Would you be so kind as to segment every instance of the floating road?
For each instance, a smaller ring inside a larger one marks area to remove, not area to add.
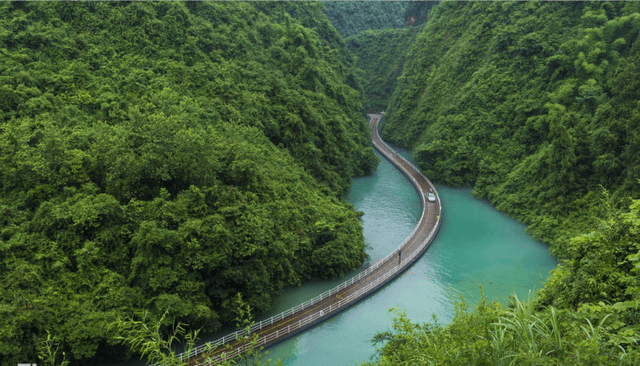
[[[244,353],[250,348],[267,347],[309,329],[366,298],[397,277],[414,263],[429,247],[439,230],[442,219],[442,208],[439,196],[431,182],[414,166],[385,143],[379,135],[378,127],[382,116],[378,114],[369,114],[370,120],[369,126],[372,130],[372,144],[379,152],[399,169],[411,182],[421,197],[422,213],[419,222],[405,241],[385,257],[370,265],[362,272],[338,286],[310,300],[284,312],[255,324],[249,328],[241,329],[218,340],[196,347],[192,351],[178,355],[182,359],[189,359],[189,364],[196,366],[211,366]],[[426,198],[429,193],[435,193],[435,201],[431,202]]]

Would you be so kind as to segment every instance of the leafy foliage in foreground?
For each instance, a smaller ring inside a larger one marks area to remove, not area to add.
[[[628,213],[615,212],[609,217],[598,222],[598,229],[589,234],[572,238],[572,251],[579,253],[555,269],[536,299],[520,302],[514,294],[507,308],[496,302],[487,304],[483,296],[474,310],[470,311],[464,301],[456,305],[455,316],[450,324],[443,326],[436,321],[423,325],[411,323],[402,312],[396,312],[393,330],[377,334],[373,342],[381,345],[375,365],[457,365],[461,364],[478,365],[637,365],[640,361],[640,207],[640,200],[634,200]]]
[[[397,78],[401,75],[406,59],[406,53],[414,40],[420,28],[410,28],[375,30],[369,30],[350,37],[345,40],[348,48],[358,59],[358,65],[365,73],[365,109],[370,112],[379,112],[386,109],[392,94],[397,84]]]
[[[325,7],[325,14],[339,33],[345,38],[369,30],[395,28],[400,28],[405,26],[405,12],[408,2],[398,1],[327,1],[323,3]]]
[[[118,319],[109,326],[115,330],[115,339],[145,357],[148,364],[171,366],[188,366],[193,364],[194,359],[183,358],[176,350],[174,343],[184,339],[184,354],[194,354],[195,343],[198,338],[198,331],[187,332],[185,325],[178,323],[173,326],[173,331],[166,337],[160,330],[163,325],[163,320],[167,313],[165,313],[160,321],[151,324],[144,315],[139,320],[129,317]],[[240,343],[233,346],[233,350],[228,343],[221,349],[217,349],[209,344],[198,352],[197,362],[220,366],[242,365],[249,366],[266,366],[271,365],[271,359],[263,360],[270,353],[267,351],[263,352],[264,347],[258,345],[258,333],[249,334],[253,323],[252,308],[243,301],[240,293],[234,298],[238,311],[236,327],[246,329],[246,335],[237,339]],[[243,347],[245,351],[235,358],[216,363],[213,360],[217,351],[230,352],[235,351],[235,347]],[[277,360],[274,364],[278,366],[282,365],[282,360]]]
[[[239,292],[257,313],[268,309],[282,288],[309,279],[339,276],[363,262],[365,254],[359,214],[339,199],[354,176],[369,172],[378,162],[370,147],[352,58],[317,4],[272,3],[160,2],[76,2],[44,3],[6,2],[0,5],[0,184],[0,362],[3,366],[36,359],[36,345],[54,338],[73,365],[121,358],[125,349],[114,344],[106,326],[118,316],[148,310],[152,322],[163,314],[211,332],[236,318],[233,296]]]
[[[483,366],[534,365],[636,365],[640,359],[640,349],[636,342],[625,342],[615,331],[624,324],[619,313],[603,313],[591,307],[584,307],[575,312],[549,307],[542,311],[535,310],[535,300],[521,301],[514,295],[508,308],[496,302],[486,303],[484,296],[472,312],[468,311],[468,304],[463,301],[457,304],[454,317],[450,324],[442,325],[435,318],[431,324],[412,324],[402,311],[395,310],[393,329],[378,334],[373,340],[373,344],[380,344],[376,361],[363,365],[460,365]]]
[[[414,325],[401,315],[393,332],[377,337],[388,342],[381,349],[379,364],[554,365],[558,364],[609,365],[640,364],[640,181],[639,74],[640,54],[640,5],[636,3],[508,3],[472,3],[444,2],[431,11],[430,17],[408,53],[408,60],[393,96],[383,128],[383,136],[412,149],[416,160],[428,176],[452,185],[473,185],[476,196],[490,200],[497,208],[528,224],[529,233],[551,244],[551,249],[561,260],[534,302],[508,308],[481,303],[474,312],[458,311],[451,325]]]

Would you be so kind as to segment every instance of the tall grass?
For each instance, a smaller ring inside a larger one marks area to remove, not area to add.
[[[376,365],[380,366],[395,365],[454,365],[477,366],[552,365],[568,364],[587,365],[637,365],[640,354],[635,338],[626,347],[612,343],[607,329],[621,323],[615,320],[616,315],[609,314],[601,316],[597,321],[584,315],[588,313],[577,313],[573,311],[558,310],[552,306],[537,308],[537,303],[531,291],[525,301],[513,294],[508,308],[496,303],[487,303],[483,295],[474,312],[468,312],[466,302],[457,303],[454,318],[448,325],[441,325],[436,321],[430,324],[417,325],[410,322],[403,312],[397,313],[398,317],[394,320],[394,331],[385,333],[385,344]]]
[[[556,311],[553,307],[549,307],[547,312],[536,312],[535,303],[530,291],[528,300],[522,301],[514,294],[511,301],[511,307],[505,310],[498,320],[492,324],[493,328],[490,346],[493,350],[494,359],[492,360],[496,365],[515,364],[526,359],[538,358],[553,354],[561,357],[565,352],[560,325]]]

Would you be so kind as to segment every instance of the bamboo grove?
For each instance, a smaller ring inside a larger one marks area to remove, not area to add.
[[[431,178],[451,186],[473,186],[475,196],[489,201],[503,212],[527,224],[530,235],[547,243],[561,262],[546,281],[544,288],[528,299],[513,298],[508,306],[482,301],[473,308],[465,302],[459,304],[452,323],[414,324],[398,309],[393,329],[377,335],[378,365],[606,365],[634,365],[640,362],[640,169],[640,85],[640,4],[619,2],[442,2],[430,10],[425,24],[403,55],[404,67],[387,108],[382,137],[411,150],[422,171]],[[390,70],[381,68],[374,77],[383,78]],[[366,45],[375,49],[375,41]]]
[[[115,337],[113,323],[122,318],[139,325],[142,318],[160,324],[157,334],[166,335],[174,320],[186,325],[181,330],[215,331],[251,309],[258,313],[268,310],[283,287],[312,279],[338,277],[361,264],[366,256],[359,213],[343,199],[353,177],[370,173],[378,162],[370,146],[363,112],[386,110],[382,137],[410,150],[426,176],[450,186],[473,186],[475,195],[527,225],[530,235],[547,243],[560,262],[540,291],[504,305],[482,299],[478,304],[458,303],[451,323],[415,324],[396,308],[393,328],[374,337],[377,353],[370,365],[637,365],[640,361],[640,84],[640,2],[458,2],[448,1],[372,4],[167,2],[1,3],[0,18],[0,365],[12,365],[38,355],[38,345],[58,345],[74,366],[131,356]]]
[[[13,366],[26,360],[36,361],[37,345],[53,339],[75,366],[125,357],[126,351],[115,342],[108,325],[120,316],[137,316],[146,311],[148,320],[165,319],[165,332],[173,319],[210,332],[233,323],[239,309],[234,299],[238,293],[257,314],[270,308],[284,285],[298,285],[305,280],[337,277],[360,265],[367,255],[358,212],[342,199],[353,177],[369,173],[377,164],[364,116],[355,62],[319,4],[183,2],[3,2],[0,6],[0,308],[0,364]]]

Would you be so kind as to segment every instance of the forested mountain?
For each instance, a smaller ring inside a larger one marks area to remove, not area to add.
[[[376,0],[372,1],[329,1],[323,2],[325,7],[325,14],[337,31],[345,38],[367,30],[394,28],[399,28],[404,27],[406,22],[405,15],[405,11],[409,2],[399,1]]]
[[[404,4],[403,24],[390,24],[367,28],[363,26],[361,31],[354,33],[345,39],[348,48],[358,59],[357,65],[365,72],[364,76],[365,82],[364,97],[365,109],[370,112],[379,112],[385,110],[396,87],[398,78],[401,74],[406,60],[406,54],[414,41],[420,26],[426,22],[429,12],[433,6],[437,5],[438,1],[409,1]],[[327,15],[331,16],[330,9],[337,14],[343,14],[342,9],[357,6],[367,6],[356,11],[347,18],[352,22],[356,22],[364,16],[367,20],[375,14],[378,5],[348,5],[353,2],[336,2],[333,9],[327,6]],[[385,1],[378,2],[374,1],[366,4],[387,3]],[[332,22],[340,24],[339,20],[332,19]],[[360,1],[354,4],[365,4]],[[370,25],[368,21],[364,24]]]
[[[407,57],[408,61],[389,109],[384,131],[386,137],[413,149],[415,157],[428,175],[452,185],[474,185],[476,195],[490,200],[500,209],[531,225],[529,230],[537,237],[551,243],[555,254],[562,254],[561,245],[555,245],[556,240],[563,242],[563,227],[573,227],[591,204],[600,185],[622,197],[639,195],[640,161],[638,153],[638,127],[633,114],[637,97],[633,83],[640,43],[636,43],[636,4],[615,3],[591,4],[507,4],[490,6],[479,4],[448,4],[444,9],[436,8],[428,27],[421,32]],[[567,222],[554,222],[576,215]]]
[[[283,287],[309,279],[335,277],[361,264],[366,255],[359,214],[341,198],[354,176],[369,173],[378,162],[370,146],[354,62],[339,35],[324,16],[321,4],[221,2],[5,2],[0,5],[0,295],[0,364],[14,366],[19,362],[36,362],[36,347],[51,331],[74,364],[91,364],[103,359],[113,360],[124,355],[106,328],[119,315],[146,312],[155,320],[163,314],[211,332],[233,321],[238,307],[233,298],[238,292],[258,313],[269,308]]]
[[[364,93],[365,99],[365,109],[370,112],[379,112],[385,110],[396,87],[398,78],[401,74],[406,60],[405,56],[419,31],[419,27],[407,27],[396,29],[368,30],[345,39],[348,48],[358,59],[358,66],[364,71],[365,85]]]
[[[529,225],[528,232],[547,243],[561,261],[535,300],[522,302],[514,299],[510,308],[480,303],[474,312],[466,313],[462,304],[451,325],[414,325],[400,313],[393,330],[376,338],[383,343],[379,365],[412,364],[468,364],[472,365],[639,364],[640,314],[640,114],[640,2],[443,2],[431,10],[429,17],[409,51],[383,125],[383,137],[410,149],[426,176],[449,185],[474,187],[474,195],[488,200],[500,210]]]
[[[436,0],[434,1],[409,1],[406,6],[404,15],[405,21],[406,26],[419,26],[425,23],[428,19],[431,8],[437,5],[440,0]]]

